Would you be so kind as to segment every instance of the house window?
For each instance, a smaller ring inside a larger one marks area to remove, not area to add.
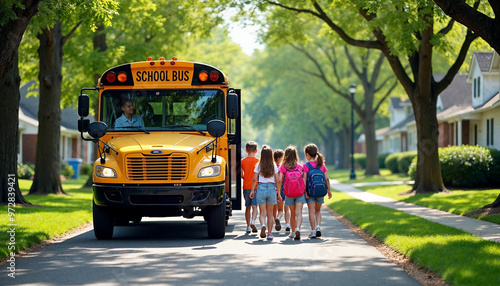
[[[474,126],[474,145],[475,145],[479,144],[477,143],[478,133],[478,127],[476,123]]]
[[[477,96],[477,87],[476,89],[477,85],[477,78],[474,78],[473,91],[473,97],[476,98]]]
[[[494,135],[494,119],[492,118],[487,120],[487,139],[486,144],[487,142],[487,146],[492,145],[494,145],[494,139],[493,141]]]

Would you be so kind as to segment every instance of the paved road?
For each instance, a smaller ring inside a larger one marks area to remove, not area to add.
[[[244,217],[242,211],[235,211],[227,229],[226,238],[222,240],[206,239],[206,223],[199,219],[148,219],[138,225],[115,228],[114,240],[109,241],[99,241],[95,239],[92,231],[88,230],[69,239],[51,245],[17,260],[15,280],[9,277],[4,265],[0,278],[0,285],[80,285],[84,284],[105,285],[295,285],[420,285],[387,259],[374,248],[353,233],[332,216],[323,210],[323,237],[316,239],[308,239],[305,232],[301,241],[290,240],[283,230],[270,242],[245,233]],[[304,231],[309,224],[305,222]],[[303,211],[307,215],[307,207]]]

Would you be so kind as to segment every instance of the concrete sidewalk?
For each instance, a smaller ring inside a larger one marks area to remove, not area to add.
[[[434,222],[459,229],[470,233],[487,240],[491,240],[496,242],[500,242],[500,225],[450,213],[399,201],[360,190],[353,186],[354,185],[343,184],[335,180],[331,180],[331,188],[343,192],[357,199],[367,202],[376,204],[401,211],[411,215],[415,215]],[[366,184],[356,184],[354,186],[373,185],[373,183],[368,183]],[[386,184],[388,183],[380,183],[380,185]]]

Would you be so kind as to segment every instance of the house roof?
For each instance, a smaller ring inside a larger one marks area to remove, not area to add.
[[[489,72],[490,70],[491,64],[493,57],[493,51],[489,51],[491,52],[475,52],[474,54],[479,67],[480,67],[481,72]]]
[[[472,106],[472,86],[467,83],[467,75],[461,75],[457,74],[453,79],[449,86],[439,94],[440,97],[443,104],[443,109],[445,110],[453,106]],[[445,75],[443,74],[434,74],[434,80],[439,81],[443,79]]]
[[[27,122],[33,125],[36,121],[36,126],[38,126],[38,118],[39,96],[32,96],[26,97],[29,88],[33,85],[34,81],[30,81],[20,87],[21,98],[20,99],[20,115],[19,119]],[[76,110],[72,106],[61,110],[61,125],[62,129],[73,130],[73,131],[78,130],[78,119],[80,119]],[[39,91],[35,89],[31,91]]]

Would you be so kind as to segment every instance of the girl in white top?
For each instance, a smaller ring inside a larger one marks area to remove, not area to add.
[[[261,150],[260,160],[254,169],[255,174],[252,181],[252,186],[250,196],[250,198],[253,198],[255,194],[254,189],[258,181],[257,203],[260,211],[260,222],[262,226],[260,234],[260,238],[266,238],[266,229],[268,230],[267,239],[272,240],[273,238],[272,231],[274,219],[273,212],[274,205],[277,205],[276,189],[276,185],[278,169],[274,163],[272,150],[269,146],[264,145]],[[282,198],[278,193],[278,199]],[[267,219],[267,225],[266,222],[266,217]]]

